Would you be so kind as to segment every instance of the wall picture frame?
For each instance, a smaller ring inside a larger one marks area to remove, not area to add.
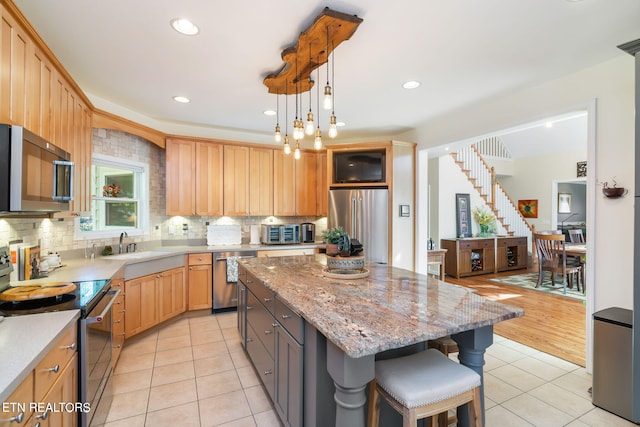
[[[577,177],[586,177],[587,175],[587,162],[585,161],[581,161],[583,162],[577,162]]]
[[[572,197],[571,193],[558,193],[558,213],[571,213],[571,201]]]
[[[461,238],[468,237],[472,237],[471,213],[470,204],[470,195],[467,193],[456,193],[456,236]]]

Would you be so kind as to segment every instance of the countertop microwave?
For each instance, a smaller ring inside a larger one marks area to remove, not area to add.
[[[0,124],[0,214],[41,213],[47,213],[69,210],[69,203],[73,198],[73,170],[74,166],[69,153],[50,143],[22,126]]]
[[[332,180],[334,184],[349,183],[374,183],[385,182],[386,178],[386,149],[381,149],[350,151],[338,151],[333,153],[333,175]]]

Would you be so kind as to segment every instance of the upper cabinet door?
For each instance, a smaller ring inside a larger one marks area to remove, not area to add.
[[[224,215],[232,216],[249,215],[249,147],[245,146],[225,145],[224,148]]]
[[[251,215],[270,216],[274,214],[274,207],[273,186],[274,178],[273,155],[274,150],[269,148],[261,148],[251,147],[250,152],[249,191],[249,211]]]
[[[292,154],[287,155],[281,150],[274,150],[274,215],[295,216],[296,214],[295,194],[296,190],[295,181],[295,160]]]
[[[223,214],[223,146],[219,144],[204,142],[195,142],[195,191],[194,196],[195,214],[205,216],[218,216]]]
[[[193,165],[195,152],[195,146],[193,141],[189,141],[174,139],[166,140],[166,215],[175,215],[190,216],[195,214],[194,193],[194,169]]]
[[[317,155],[313,152],[302,152],[300,159],[295,160],[295,167],[296,171],[295,178],[295,184],[296,198],[295,202],[296,208],[296,215],[305,216],[315,216],[317,209],[317,161],[316,163]]]

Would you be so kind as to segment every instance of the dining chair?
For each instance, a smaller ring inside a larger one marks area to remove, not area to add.
[[[582,229],[569,229],[568,232],[571,244],[572,243],[585,243],[585,240],[584,235]]]
[[[566,293],[567,279],[571,280],[569,286],[573,288],[573,277],[576,277],[576,282],[577,290],[580,291],[580,279],[582,275],[582,265],[567,264],[567,259],[565,247],[565,238],[563,234],[545,234],[535,233],[534,235],[536,250],[538,258],[538,271],[539,273],[536,288],[541,286],[543,277],[545,271],[549,271],[551,274],[552,285],[555,285],[555,275],[560,273],[563,283],[563,293]],[[584,282],[582,286],[584,290]]]

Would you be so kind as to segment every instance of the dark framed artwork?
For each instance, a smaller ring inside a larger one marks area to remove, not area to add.
[[[456,237],[472,237],[471,217],[470,200],[470,195],[466,193],[456,193]]]
[[[583,162],[577,162],[577,177],[586,177],[587,175],[587,162],[585,161],[581,161]]]

